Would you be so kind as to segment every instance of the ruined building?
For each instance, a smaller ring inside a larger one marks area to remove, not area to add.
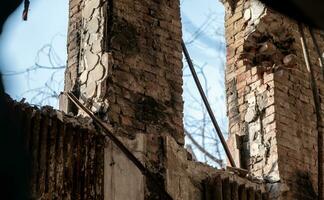
[[[234,7],[227,6],[226,25],[227,56],[226,79],[226,86],[230,135],[229,142],[237,163],[243,168],[248,169],[253,176],[261,178],[267,183],[271,183],[270,192],[272,196],[278,191],[282,192],[284,199],[315,199],[318,194],[323,198],[324,187],[323,182],[324,177],[323,142],[323,100],[324,95],[323,72],[319,60],[320,56],[313,42],[309,31],[305,26],[301,27],[294,21],[266,8],[258,1],[243,1],[238,1],[233,14],[230,9]],[[324,49],[323,34],[313,30],[315,39],[320,49]],[[311,59],[308,67],[305,63],[304,52]],[[303,33],[305,41],[301,42]],[[305,46],[304,51],[302,42]]]
[[[319,199],[323,192],[323,149],[322,100],[324,93],[323,75],[318,60],[319,56],[306,26],[300,31],[297,23],[266,7],[255,0],[225,1],[226,17],[227,64],[225,76],[229,123],[229,134],[228,143],[237,166],[250,172],[246,175],[225,169],[218,170],[192,160],[184,147],[182,83],[182,38],[179,0],[166,0],[162,1],[148,0],[70,0],[68,44],[68,63],[65,76],[65,91],[72,91],[82,103],[111,128],[111,133],[117,136],[154,176],[154,181],[143,175],[116,145],[104,135],[104,130],[95,124],[63,94],[60,99],[60,112],[47,107],[37,109],[25,104],[10,102],[10,106],[24,130],[26,148],[30,153],[32,171],[30,189],[32,199],[95,199],[120,200],[165,199],[160,192],[164,190],[175,200],[247,199],[251,200],[270,199]],[[323,35],[315,29],[315,36],[320,49],[324,49]],[[304,55],[309,56],[311,62],[306,67]],[[301,32],[305,34],[304,49],[301,40]]]

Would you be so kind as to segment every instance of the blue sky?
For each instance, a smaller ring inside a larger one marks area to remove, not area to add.
[[[66,41],[68,17],[68,0],[32,0],[30,7],[29,18],[27,22],[21,20],[21,14],[23,9],[22,5],[12,14],[5,24],[3,33],[0,38],[0,57],[2,69],[2,73],[6,73],[15,71],[18,72],[22,71],[31,66],[34,65],[37,53],[43,46],[49,43],[52,43],[58,55],[61,59],[60,64],[65,64],[66,58]],[[25,93],[27,90],[43,86],[50,77],[51,73],[45,70],[40,70],[17,76],[4,76],[6,83],[6,91],[14,98],[19,98],[26,97],[30,102],[35,93]],[[39,61],[40,64],[49,65],[45,55],[41,55]],[[55,77],[61,77],[60,82],[62,82],[63,74],[63,70]],[[56,89],[62,88],[63,84],[54,84]],[[56,106],[54,100],[48,103],[50,103]]]
[[[61,66],[66,64],[66,43],[68,16],[68,0],[32,0],[31,3],[28,22],[25,22],[21,20],[22,6],[7,20],[3,34],[0,37],[0,51],[1,69],[2,73],[21,72],[34,65],[36,60],[40,65],[49,65],[49,61],[46,56],[47,48],[37,57],[39,50],[47,44],[52,44],[55,54],[54,66]],[[224,10],[222,4],[217,0],[181,0],[181,12],[182,18],[184,39],[194,62],[198,66],[205,66],[204,71],[208,80],[207,85],[209,92],[209,98],[216,116],[223,130],[226,131],[227,127],[224,84],[225,47],[224,30]],[[52,83],[46,90],[50,92],[54,91],[58,92],[63,89],[64,77],[63,78],[64,70],[58,70],[53,78],[56,81],[50,81],[52,72],[45,70],[39,70],[14,76],[5,76],[6,86],[6,90],[13,98],[18,99],[25,97],[29,103],[38,103],[43,96],[35,92],[25,92],[37,88],[44,88],[45,83]],[[202,117],[199,102],[193,103],[192,95],[199,98],[197,90],[191,77],[184,76],[185,117],[199,119]],[[50,98],[42,102],[42,104],[50,104],[55,107],[58,105],[56,99]],[[184,68],[184,75],[190,74],[188,68]],[[211,134],[214,134],[211,127],[209,127]]]

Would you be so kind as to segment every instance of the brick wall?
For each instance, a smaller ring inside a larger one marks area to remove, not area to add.
[[[65,90],[73,90],[86,105],[105,120],[115,126],[117,133],[131,137],[140,132],[172,135],[180,145],[184,143],[182,120],[183,115],[182,86],[182,65],[180,9],[179,1],[165,1],[161,2],[151,1],[115,0],[111,1],[95,0],[86,0],[82,1],[70,0],[70,17],[68,51],[69,59],[66,74],[66,83]],[[62,98],[61,109],[67,112],[74,111],[68,105],[67,101]]]
[[[147,142],[144,150],[145,156],[145,165],[149,166],[152,171],[166,177],[163,154],[164,150],[162,137],[168,135],[174,138],[180,146],[184,144],[183,122],[182,77],[182,59],[181,38],[180,1],[122,0],[105,1],[101,0],[70,0],[70,15],[68,49],[68,66],[66,70],[65,85],[65,91],[72,90],[82,103],[92,110],[100,118],[114,127],[114,134],[132,139],[137,139],[138,135],[147,134]],[[59,108],[67,113],[71,112],[77,115],[83,115],[82,111],[75,108],[62,94]],[[142,188],[148,189],[144,183]],[[137,184],[130,184],[131,188]],[[111,176],[115,176],[115,172]]]
[[[228,141],[237,162],[241,167],[249,169],[252,175],[269,183],[268,187],[272,199],[315,199],[319,191],[324,191],[324,187],[317,183],[323,175],[317,173],[324,168],[318,165],[320,159],[323,163],[323,157],[318,155],[318,149],[323,149],[323,141],[319,141],[319,134],[323,134],[322,123],[323,113],[320,108],[324,105],[315,106],[314,97],[318,91],[322,99],[323,79],[318,60],[319,57],[310,38],[309,32],[305,29],[314,78],[318,89],[313,90],[311,74],[305,64],[298,26],[296,22],[266,7],[257,1],[251,0],[237,2],[236,6],[231,8],[229,3],[225,1],[226,13],[226,29],[227,53],[226,86],[230,136]],[[323,50],[324,44],[323,39],[317,31],[316,37]],[[316,111],[319,111],[320,118],[318,121]]]
[[[124,0],[113,0],[109,1],[99,0],[70,0],[70,15],[68,49],[68,66],[66,70],[65,91],[73,91],[83,103],[102,119],[114,127],[114,134],[122,137],[124,142],[141,161],[165,183],[166,189],[174,199],[182,200],[201,199],[205,196],[202,187],[202,181],[218,171],[190,160],[186,151],[183,147],[184,141],[183,129],[182,68],[180,1]],[[112,144],[108,141],[105,146],[104,161],[104,197],[108,199],[158,199],[159,195],[154,190],[154,184],[148,183],[128,159]],[[79,115],[84,115],[82,111],[75,108],[63,95],[60,104],[61,110]],[[253,184],[259,189],[265,190],[262,184]],[[243,179],[243,184],[251,182],[249,180]]]
[[[67,47],[68,56],[67,63],[67,69],[65,72],[65,76],[64,91],[78,91],[77,87],[78,81],[77,82],[78,72],[78,68],[80,61],[79,62],[80,56],[80,51],[81,21],[81,0],[71,0],[69,3],[69,24],[68,28]],[[60,96],[60,110],[67,112],[72,112],[73,107],[67,100],[66,96]]]

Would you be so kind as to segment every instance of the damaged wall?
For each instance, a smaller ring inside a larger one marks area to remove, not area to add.
[[[227,49],[226,87],[230,135],[228,140],[237,163],[242,167],[250,170],[252,175],[269,183],[268,187],[272,199],[315,199],[320,191],[324,191],[324,186],[318,183],[323,174],[317,172],[324,169],[318,165],[319,160],[324,159],[318,153],[318,148],[323,149],[323,140],[319,141],[318,134],[323,134],[322,121],[317,121],[316,110],[319,110],[322,117],[321,106],[315,106],[310,72],[305,65],[298,27],[296,22],[266,7],[256,0],[242,0],[238,1],[233,13],[229,3],[225,1],[226,13],[226,33]],[[322,99],[323,77],[318,61],[319,57],[310,38],[309,32],[305,29],[309,50],[317,87]],[[316,37],[322,49],[324,49],[323,37],[317,32]]]
[[[204,191],[203,181],[209,177],[211,181],[204,185],[213,188],[224,188],[224,199],[229,198],[228,193],[235,182],[241,188],[253,188],[248,190],[254,192],[250,197],[266,192],[262,183],[256,183],[229,172],[220,171],[192,161],[188,158],[188,154],[184,148],[182,84],[182,57],[181,38],[180,1],[126,0],[70,0],[70,15],[68,49],[68,66],[66,70],[65,91],[71,91],[89,108],[99,117],[114,127],[114,134],[119,136],[140,161],[152,171],[165,187],[175,200],[193,200],[204,199],[209,200],[208,191]],[[106,141],[104,151],[104,199],[161,199],[157,189],[158,184],[149,182],[121,152],[110,141]],[[61,110],[78,115],[83,115],[82,111],[75,109],[63,94],[60,104]],[[213,181],[224,181],[224,187],[217,185],[213,185]],[[233,188],[233,194],[236,199],[240,198]],[[215,178],[211,175],[219,173]]]
[[[180,1],[122,0],[70,0],[70,11],[68,49],[68,65],[65,78],[65,91],[72,91],[80,100],[84,104],[103,120],[113,126],[114,134],[134,140],[135,144],[139,135],[145,135],[146,146],[142,151],[145,156],[144,163],[155,173],[165,179],[164,152],[162,136],[168,135],[174,138],[180,146],[184,144],[183,122],[182,77],[182,61],[180,7]],[[131,190],[134,186],[145,193],[137,193],[148,198],[153,198],[154,194],[150,194],[149,183],[132,184],[132,182],[124,186],[125,190]],[[60,109],[68,113],[72,112],[77,115],[83,115],[83,112],[75,108],[63,94],[60,101]],[[111,174],[106,176],[112,178],[119,175],[124,175],[118,166],[111,165]],[[123,183],[122,178],[112,182],[108,188],[117,187],[127,182],[128,175]],[[118,193],[106,192],[118,199],[127,199],[127,195]],[[127,167],[123,163],[125,158],[120,160],[122,167]],[[142,180],[143,179],[135,173],[131,175]],[[109,152],[116,152],[113,148]]]
[[[36,108],[29,105],[8,100],[7,105],[11,114],[15,119],[16,126],[21,127],[24,144],[24,150],[29,154],[30,162],[30,186],[28,190],[30,199],[68,199],[125,200],[164,199],[159,196],[161,191],[156,189],[159,185],[155,182],[150,182],[150,187],[145,187],[146,179],[130,160],[109,140],[101,134],[101,130],[96,127],[89,118],[75,117],[67,115],[50,107]],[[119,137],[125,146],[143,163],[155,156],[160,157],[160,165],[166,167],[165,176],[161,180],[169,194],[176,200],[203,200],[222,199],[231,199],[235,200],[246,199],[266,200],[267,196],[264,185],[260,182],[254,181],[250,178],[243,178],[232,172],[215,169],[203,164],[190,160],[191,157],[185,149],[177,143],[172,136],[164,136],[155,141],[155,134],[137,134],[135,138]],[[163,154],[156,154],[152,148],[154,145],[163,150]]]
[[[66,74],[66,82],[65,91],[73,90],[76,95],[101,118],[114,126],[119,134],[133,137],[137,133],[168,134],[173,136],[180,144],[184,144],[183,126],[182,119],[183,115],[182,86],[182,64],[180,8],[179,1],[152,1],[114,0],[110,1],[98,0],[70,0],[70,9],[69,38],[68,51],[69,59]],[[63,111],[77,113],[63,96],[60,104]]]

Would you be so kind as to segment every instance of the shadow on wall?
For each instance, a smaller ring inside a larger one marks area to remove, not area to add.
[[[27,156],[24,152],[23,138],[20,131],[15,122],[17,119],[12,116],[10,111],[7,105],[6,97],[2,80],[0,73],[0,143],[0,156],[1,160],[0,169],[0,187],[1,199],[12,200],[20,200],[27,199],[27,191],[28,187],[27,182],[27,177],[28,167]],[[4,23],[8,17],[22,2],[22,0],[6,0],[1,2],[0,11],[0,33],[1,35]]]
[[[303,1],[301,0],[284,0],[286,1],[278,0],[260,0],[268,6],[273,8],[281,13],[282,13],[296,20],[304,23],[324,30],[324,21],[323,23],[324,14],[323,9],[324,5],[324,1],[322,0]]]
[[[298,192],[295,197],[296,200],[301,200],[314,199],[318,199],[317,193],[316,192],[312,183],[311,176],[309,173],[310,172],[303,171],[299,171],[294,175],[294,179],[292,178],[293,181],[295,178],[294,184],[296,184],[298,191]]]

